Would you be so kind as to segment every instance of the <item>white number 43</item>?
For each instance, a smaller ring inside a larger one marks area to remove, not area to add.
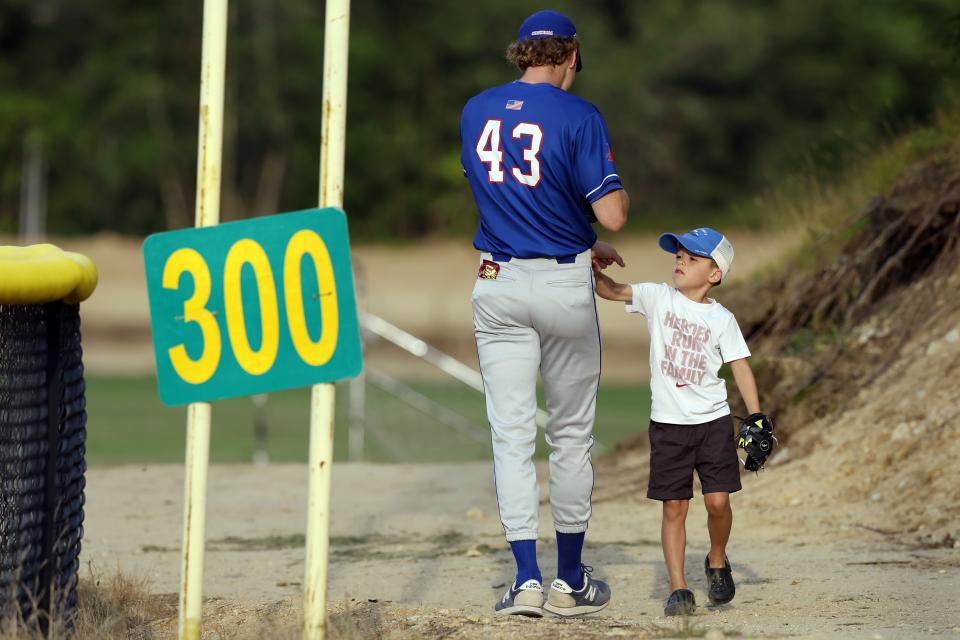
[[[532,123],[519,123],[512,129],[512,138],[520,140],[524,136],[529,137],[529,146],[523,148],[523,160],[529,164],[529,173],[523,173],[519,167],[512,167],[512,175],[519,183],[529,187],[536,187],[541,179],[540,162],[537,156],[540,151],[543,135],[539,125]],[[489,164],[488,178],[491,183],[504,183],[503,160],[503,153],[500,147],[500,142],[502,121],[497,119],[491,119],[486,122],[476,147],[476,151],[481,162]]]

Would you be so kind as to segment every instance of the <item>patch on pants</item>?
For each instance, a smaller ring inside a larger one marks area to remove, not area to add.
[[[501,266],[497,263],[489,260],[483,260],[479,270],[478,277],[482,279],[487,279],[496,280]]]

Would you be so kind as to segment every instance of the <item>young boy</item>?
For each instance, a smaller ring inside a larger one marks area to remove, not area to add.
[[[663,501],[662,546],[672,590],[665,607],[665,615],[690,614],[697,608],[684,576],[685,521],[692,492],[693,470],[699,474],[708,516],[707,523],[711,545],[705,563],[710,601],[717,605],[731,602],[736,590],[725,552],[733,521],[729,495],[741,489],[739,465],[725,383],[717,374],[722,364],[728,361],[749,413],[760,413],[756,382],[747,359],[751,355],[733,314],[707,295],[728,275],[734,255],[733,247],[723,235],[711,228],[699,228],[679,236],[671,233],[661,235],[658,246],[675,255],[673,285],[646,283],[626,285],[596,271],[596,293],[604,299],[626,301],[627,312],[645,315],[651,338],[650,355],[652,402],[649,435],[651,446],[648,498]]]

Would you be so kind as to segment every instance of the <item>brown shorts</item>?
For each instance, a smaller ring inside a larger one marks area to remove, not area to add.
[[[650,457],[650,476],[647,497],[658,500],[692,499],[693,495],[693,471],[696,470],[702,484],[702,493],[723,492],[735,492],[741,490],[740,465],[737,455],[731,416],[727,415],[706,423],[691,425],[675,425],[651,421],[648,432],[651,446]]]

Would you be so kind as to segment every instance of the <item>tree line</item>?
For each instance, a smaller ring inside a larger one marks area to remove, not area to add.
[[[954,0],[559,0],[550,6],[571,15],[580,31],[585,67],[572,90],[596,104],[607,118],[621,175],[634,200],[632,226],[661,224],[703,214],[727,215],[748,197],[801,170],[827,178],[850,156],[956,102],[960,85],[960,12]],[[0,8],[0,232],[15,231],[29,149],[43,150],[49,228],[53,233],[115,232],[141,234],[192,224],[196,154],[202,2],[131,3],[120,0],[6,0]],[[459,160],[459,114],[465,101],[480,90],[518,77],[502,56],[523,18],[544,5],[527,0],[487,0],[483,2],[352,0],[349,83],[346,206],[355,238],[380,239],[468,233],[477,218]],[[222,210],[224,220],[312,207],[317,201],[324,3],[301,0],[234,0],[230,4]],[[757,210],[741,222],[762,224],[764,215]]]

